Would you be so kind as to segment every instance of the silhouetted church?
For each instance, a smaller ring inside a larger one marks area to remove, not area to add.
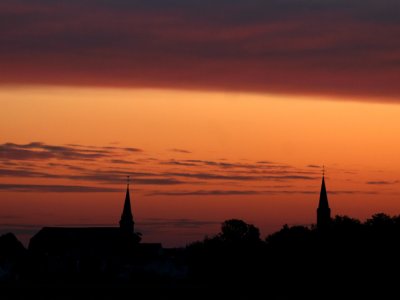
[[[330,226],[331,220],[331,211],[329,206],[326,188],[324,174],[323,175],[319,201],[319,205],[317,209],[317,228],[321,230],[325,230],[326,229]]]
[[[125,232],[134,234],[134,224],[132,212],[131,208],[130,195],[129,186],[129,182],[127,186],[126,196],[125,198],[123,210],[119,224],[120,224],[120,229]]]
[[[82,272],[83,269],[94,271],[99,268],[103,270],[112,266],[130,261],[136,257],[141,256],[157,256],[162,250],[161,244],[140,244],[140,235],[134,232],[134,223],[131,206],[129,187],[128,183],[123,209],[119,223],[120,227],[82,227],[76,228],[72,227],[44,227],[35,235],[31,239],[29,245],[29,250],[35,255],[42,258],[42,262],[50,268],[56,268],[55,272],[63,271],[61,272],[69,271]]]

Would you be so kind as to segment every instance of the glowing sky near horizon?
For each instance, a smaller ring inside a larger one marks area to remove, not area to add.
[[[189,1],[185,0],[37,0],[1,0],[0,5],[0,232],[13,231],[26,243],[31,235],[44,225],[89,226],[117,226],[124,197],[124,177],[130,173],[133,180],[132,200],[135,219],[145,241],[162,242],[167,246],[181,245],[217,233],[221,222],[230,218],[239,218],[260,227],[263,237],[285,224],[310,224],[314,222],[323,164],[327,171],[326,179],[332,213],[365,218],[376,212],[399,214],[400,144],[397,137],[400,130],[400,2],[396,0],[218,0]]]
[[[119,219],[124,195],[125,175],[131,174],[133,181],[132,197],[134,214],[138,230],[143,232],[145,241],[162,241],[166,246],[180,245],[216,233],[220,222],[229,218],[239,218],[259,226],[264,236],[284,224],[310,224],[314,222],[321,176],[321,166],[325,164],[327,171],[327,185],[333,214],[346,214],[364,219],[378,210],[393,214],[400,212],[399,193],[400,145],[395,138],[400,129],[400,106],[393,104],[368,103],[328,98],[284,95],[149,89],[90,88],[43,86],[9,86],[0,88],[0,105],[3,109],[0,124],[1,219],[5,230],[13,230],[26,238],[42,225],[116,225]]]

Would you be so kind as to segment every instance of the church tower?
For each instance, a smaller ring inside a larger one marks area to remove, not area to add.
[[[129,176],[128,179],[126,194],[123,210],[119,224],[120,224],[120,228],[125,232],[134,233],[134,224],[133,217],[131,209],[130,195],[129,188]]]
[[[329,207],[327,193],[325,184],[324,173],[323,175],[319,201],[319,205],[317,209],[317,228],[321,230],[323,230],[329,227],[330,226],[331,218],[331,211]]]

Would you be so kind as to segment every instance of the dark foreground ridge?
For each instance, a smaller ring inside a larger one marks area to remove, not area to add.
[[[62,256],[44,255],[25,249],[12,233],[0,236],[0,274],[2,299],[14,298],[71,299],[87,299],[86,292],[97,299],[122,298],[125,293],[133,295],[147,295],[152,298],[169,299],[202,299],[211,292],[237,299],[251,299],[262,291],[264,299],[293,299],[301,296],[307,299],[336,299],[345,295],[354,297],[369,296],[388,296],[397,291],[400,262],[400,216],[392,217],[382,214],[376,214],[363,223],[350,217],[336,216],[332,221],[329,228],[322,232],[315,227],[288,226],[262,240],[257,228],[240,220],[228,220],[223,223],[219,234],[179,249],[147,249],[133,246],[131,253],[115,256],[103,251],[81,255],[79,263],[74,259],[74,255],[66,253]]]

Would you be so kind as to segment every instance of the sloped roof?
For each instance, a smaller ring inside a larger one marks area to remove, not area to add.
[[[100,254],[124,251],[136,244],[137,244],[137,236],[123,231],[118,227],[78,227],[74,228],[58,227],[43,227],[36,235],[31,238],[29,246],[29,250],[33,252],[40,253],[65,254],[66,253],[72,254],[76,253],[83,254]]]

